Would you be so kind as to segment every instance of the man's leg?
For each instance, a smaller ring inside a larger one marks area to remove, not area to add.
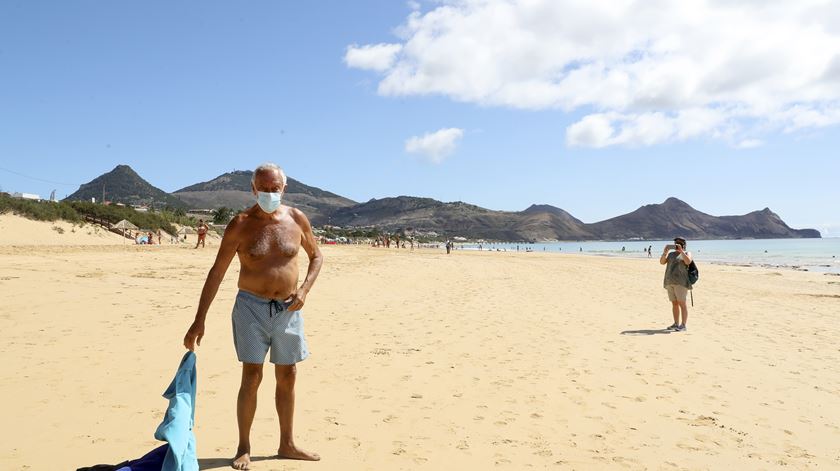
[[[688,314],[688,310],[687,305],[685,301],[680,301],[679,303],[679,307],[682,313],[682,321],[681,325],[685,326],[685,325],[687,321]]]
[[[253,422],[256,410],[257,402],[257,391],[262,378],[262,364],[247,363],[243,363],[241,384],[237,402],[237,418],[239,433],[239,442],[237,450],[232,466],[235,469],[248,469],[250,464],[250,432]]]
[[[281,432],[280,444],[277,455],[282,458],[315,461],[320,460],[319,455],[299,449],[294,443],[293,428],[294,404],[295,400],[294,389],[296,377],[296,365],[281,365],[275,365],[276,387],[275,399]]]

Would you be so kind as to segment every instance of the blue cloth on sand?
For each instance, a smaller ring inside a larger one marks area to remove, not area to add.
[[[162,396],[170,401],[164,419],[155,432],[154,438],[169,442],[169,448],[166,454],[161,471],[198,471],[199,467],[196,453],[196,443],[193,431],[195,410],[196,388],[196,355],[192,352],[186,352],[182,359],[175,377]]]
[[[169,444],[165,444],[148,453],[139,459],[129,461],[129,464],[116,470],[117,471],[160,471],[162,468],[163,462],[169,449]]]

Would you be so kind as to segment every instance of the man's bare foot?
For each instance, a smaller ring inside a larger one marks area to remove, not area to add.
[[[308,452],[300,449],[293,445],[281,445],[278,451],[278,458],[287,459],[311,461],[320,461],[320,456],[316,453]]]
[[[238,470],[246,470],[250,469],[250,455],[248,450],[241,450],[241,449],[237,451],[236,456],[232,462],[231,465],[232,468]]]

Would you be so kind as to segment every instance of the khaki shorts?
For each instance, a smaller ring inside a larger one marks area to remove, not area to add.
[[[687,298],[688,292],[688,288],[680,285],[670,284],[665,286],[666,292],[667,290],[668,297],[671,302],[677,301],[681,302],[685,302]]]

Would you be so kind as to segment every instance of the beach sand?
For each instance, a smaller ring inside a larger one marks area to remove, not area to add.
[[[812,273],[702,264],[686,333],[657,333],[672,322],[658,261],[539,253],[453,252],[324,246],[325,265],[304,309],[311,357],[299,365],[295,424],[297,445],[321,454],[322,462],[308,463],[272,460],[280,436],[273,404],[273,375],[267,366],[252,434],[254,470],[533,469],[840,469],[840,277]],[[171,380],[183,353],[182,338],[191,321],[216,248],[194,250],[189,246],[123,246],[111,245],[44,245],[0,243],[1,408],[4,425],[0,431],[0,470],[59,470],[136,458],[157,445],[152,435],[168,403],[160,396]],[[195,430],[202,469],[225,469],[236,445],[235,405],[240,372],[232,344],[230,313],[236,291],[238,261],[234,261],[208,315],[206,336],[197,351],[199,379]],[[22,239],[35,240],[51,231],[49,223],[36,223]]]

